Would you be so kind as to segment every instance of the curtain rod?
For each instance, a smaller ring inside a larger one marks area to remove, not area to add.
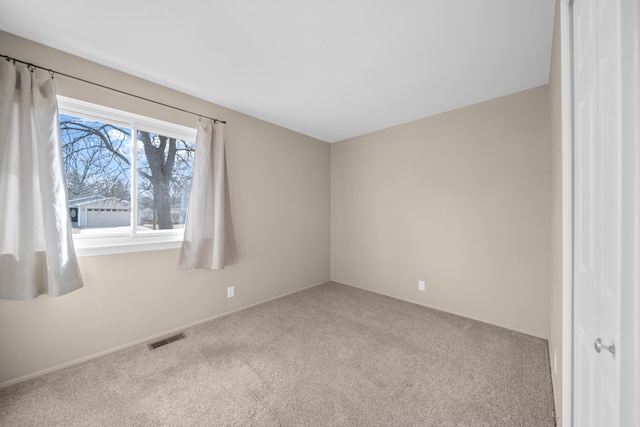
[[[187,113],[216,122],[226,124],[226,121],[214,118],[177,107],[157,101],[137,95],[117,89],[97,83],[77,77],[40,66],[1,54],[0,57],[6,58],[7,61],[18,62],[26,65],[30,70],[39,69],[49,72],[53,78],[54,74],[58,74],[70,78],[116,92],[156,104],[169,108]]]

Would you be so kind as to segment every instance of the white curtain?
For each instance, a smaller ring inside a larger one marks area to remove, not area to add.
[[[49,77],[41,85],[35,74],[25,67],[18,67],[11,62],[0,60],[0,299],[21,300],[33,299],[39,295],[60,296],[83,286],[73,245],[71,224],[69,218],[58,117],[55,81]]]
[[[230,208],[224,140],[224,123],[198,120],[194,166],[190,195],[185,226],[185,232],[180,257],[179,270],[208,269],[217,270],[238,262],[237,253]]]

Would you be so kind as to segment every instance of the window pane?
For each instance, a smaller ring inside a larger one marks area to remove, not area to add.
[[[150,230],[183,228],[185,220],[191,182],[195,143],[149,132],[138,131],[137,142],[138,218],[140,229]]]
[[[60,125],[63,149],[64,163],[72,224],[76,233],[130,231],[130,159],[131,133],[129,129],[100,122],[86,120],[68,115],[60,114]]]

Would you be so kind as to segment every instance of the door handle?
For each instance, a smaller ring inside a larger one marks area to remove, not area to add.
[[[605,351],[609,351],[613,355],[615,356],[615,346],[613,342],[610,346],[609,346],[602,344],[601,338],[597,338],[595,341],[594,346],[597,352],[599,353],[604,349]]]

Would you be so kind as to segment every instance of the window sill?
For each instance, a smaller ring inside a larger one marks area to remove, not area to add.
[[[74,236],[74,244],[77,258],[86,257],[151,251],[173,249],[181,248],[183,234],[173,234],[171,235],[149,236],[138,236],[134,237],[126,236],[91,237],[85,236]]]

